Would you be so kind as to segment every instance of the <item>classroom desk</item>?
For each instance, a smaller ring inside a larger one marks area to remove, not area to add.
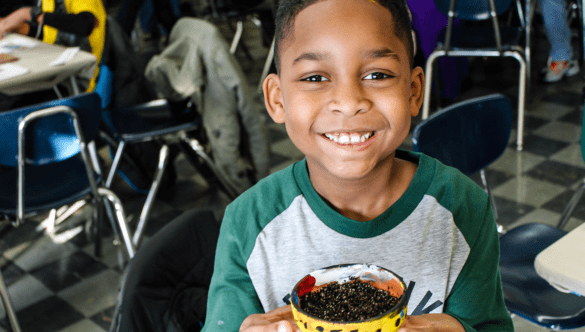
[[[565,292],[572,292],[580,295],[585,296],[585,223],[584,223],[557,241],[536,256],[534,265],[537,273],[544,279],[556,288]]]
[[[24,74],[6,79],[0,81],[0,92],[9,95],[15,95],[47,89],[54,88],[60,83],[69,79],[75,83],[75,77],[92,78],[96,67],[96,59],[93,54],[83,51],[78,51],[71,60],[59,65],[53,66],[49,64],[60,57],[67,48],[61,46],[44,43],[33,38],[15,34],[9,34],[1,41],[9,41],[22,38],[30,42],[34,42],[35,46],[29,49],[19,50],[15,50],[7,54],[17,57],[18,60],[10,63],[27,69],[29,71]],[[72,84],[75,94],[80,92],[75,90],[78,85]]]

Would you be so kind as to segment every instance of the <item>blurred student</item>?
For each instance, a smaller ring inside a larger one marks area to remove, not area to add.
[[[566,76],[574,76],[580,72],[579,63],[574,57],[573,49],[571,43],[571,33],[567,21],[567,13],[565,0],[540,0],[541,11],[546,35],[550,45],[549,54],[547,65],[542,71],[542,81],[549,83],[557,82]]]
[[[87,91],[94,91],[104,47],[105,37],[105,27],[106,13],[101,0],[60,0],[13,1],[3,7],[5,17],[0,18],[0,40],[7,33],[18,33],[39,39],[46,43],[67,46],[78,46],[83,50],[90,52],[96,56],[97,63],[93,78],[88,82],[77,81]],[[0,94],[0,112],[19,106],[19,101],[23,101],[23,96],[8,96]],[[31,100],[38,102],[45,101],[37,93],[36,98],[26,98],[26,104],[31,104]],[[6,10],[15,9],[11,12],[6,14]]]

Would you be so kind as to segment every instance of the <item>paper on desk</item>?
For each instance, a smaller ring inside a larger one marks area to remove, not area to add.
[[[0,53],[10,53],[16,51],[22,51],[27,50],[36,46],[37,42],[21,37],[16,36],[11,38],[7,38],[0,41]]]
[[[0,81],[14,77],[22,75],[28,72],[29,71],[28,69],[15,64],[9,63],[4,64],[0,65]]]
[[[80,48],[78,47],[70,47],[65,50],[57,59],[50,63],[50,66],[53,66],[62,65],[71,60],[76,55]]]

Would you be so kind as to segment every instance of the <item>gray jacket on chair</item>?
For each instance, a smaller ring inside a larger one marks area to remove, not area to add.
[[[266,127],[260,116],[260,107],[255,103],[245,75],[236,59],[229,51],[229,46],[216,26],[203,20],[191,18],[182,18],[176,24],[171,32],[168,45],[161,54],[152,58],[146,68],[145,75],[163,96],[172,100],[178,100],[190,97],[197,105],[202,114],[203,124],[210,142],[214,161],[229,177],[238,191],[242,192],[251,185],[245,174],[253,169],[256,182],[269,174],[269,147]],[[252,166],[242,155],[242,148],[249,150]]]

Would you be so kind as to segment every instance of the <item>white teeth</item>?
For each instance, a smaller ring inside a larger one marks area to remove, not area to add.
[[[370,133],[372,132],[361,135],[357,133],[339,133],[331,134],[327,133],[323,135],[333,141],[340,144],[356,144],[361,142],[365,142],[367,140],[371,137],[373,133]]]

